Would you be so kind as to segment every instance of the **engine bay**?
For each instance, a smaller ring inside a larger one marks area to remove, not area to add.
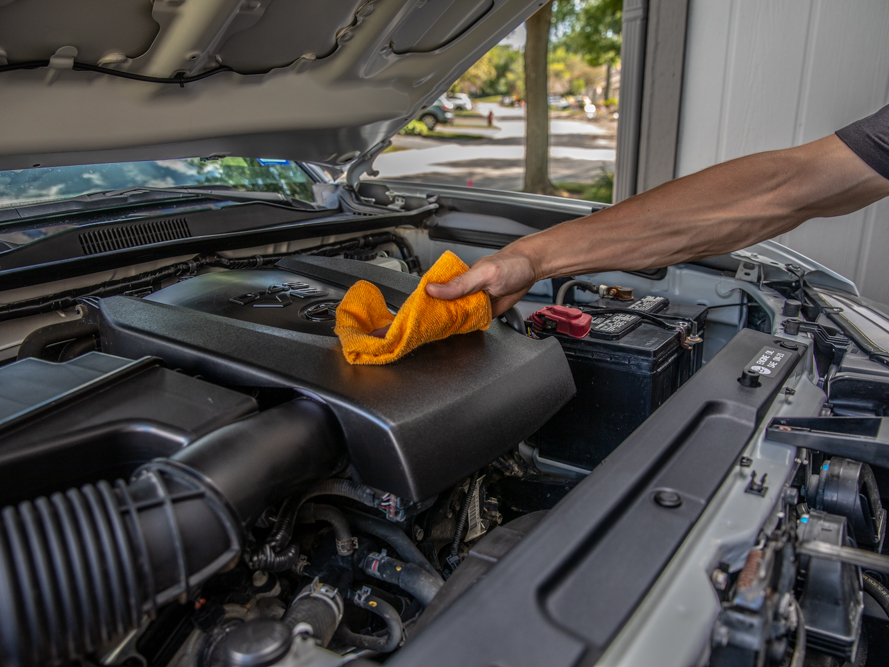
[[[97,283],[19,300],[0,311],[7,338],[24,332],[0,366],[0,610],[3,665],[81,664],[143,666],[402,664],[575,664],[626,650],[623,664],[641,664],[625,638],[668,581],[694,575],[695,612],[709,619],[696,659],[714,667],[795,663],[802,643],[813,665],[869,664],[887,651],[885,606],[873,602],[885,589],[883,497],[889,493],[879,429],[889,404],[886,366],[828,319],[834,294],[791,281],[752,282],[717,267],[672,267],[661,276],[606,274],[548,281],[487,330],[430,343],[390,366],[349,366],[333,332],[337,304],[351,285],[365,279],[380,288],[393,314],[417,286],[420,272],[447,248],[469,261],[491,250],[460,237],[445,223],[302,240],[297,247],[263,246],[200,256]],[[744,515],[730,539],[706,534],[730,496]],[[691,545],[712,551],[690,560]]]

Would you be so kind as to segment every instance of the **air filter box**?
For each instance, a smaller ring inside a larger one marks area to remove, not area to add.
[[[589,336],[574,338],[560,334],[539,334],[558,340],[568,360],[578,394],[535,434],[540,458],[590,470],[600,463],[657,408],[667,400],[701,365],[701,350],[686,350],[681,345],[679,332],[660,327],[633,314],[632,303],[650,303],[643,299],[630,303],[601,299],[596,306],[627,309],[627,314],[597,315],[597,308],[583,309],[593,315],[593,324]],[[698,335],[702,335],[707,308],[668,304],[665,298],[657,314],[661,322],[674,324],[680,320],[698,323]]]

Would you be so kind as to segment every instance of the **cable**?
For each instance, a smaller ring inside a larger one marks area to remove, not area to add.
[[[793,606],[797,619],[797,624],[794,651],[788,667],[803,667],[806,651],[806,631],[805,622],[799,602],[794,597]]]
[[[598,293],[597,287],[590,282],[573,279],[566,282],[561,286],[554,300],[555,305],[563,305],[565,295],[567,294],[568,290],[574,287],[580,287],[586,291],[594,293]]]
[[[185,84],[198,81],[223,72],[232,72],[238,74],[242,74],[227,66],[220,66],[195,75],[186,75],[182,73],[173,77],[157,77],[138,74],[78,61],[73,61],[72,70],[94,72],[116,77],[150,83],[171,84],[177,84],[184,88]],[[29,70],[49,67],[52,60],[37,60],[9,64],[0,66],[0,73],[19,70]]]
[[[704,306],[710,310],[715,309],[724,308],[739,307],[743,308],[744,307],[748,307],[749,304],[741,302],[737,303],[727,304],[722,304],[710,306]]]

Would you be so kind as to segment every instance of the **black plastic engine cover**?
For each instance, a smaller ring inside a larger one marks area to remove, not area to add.
[[[172,366],[222,384],[292,387],[325,401],[342,424],[354,472],[363,482],[415,501],[433,496],[516,445],[556,413],[574,395],[574,385],[564,354],[556,341],[531,340],[496,320],[488,331],[455,336],[422,347],[389,366],[351,366],[345,361],[338,339],[331,336],[333,321],[301,322],[308,306],[334,301],[359,278],[376,283],[391,306],[397,309],[417,286],[419,278],[359,261],[319,257],[293,257],[280,261],[275,270],[235,271],[199,276],[167,288],[144,300],[128,297],[89,300],[90,316],[99,324],[103,351],[132,358],[155,354]],[[283,307],[258,308],[229,301],[267,285],[282,285],[284,274],[329,293]]]

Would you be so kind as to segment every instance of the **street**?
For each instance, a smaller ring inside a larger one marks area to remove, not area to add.
[[[378,178],[395,179],[508,190],[522,190],[524,174],[524,142],[525,132],[524,107],[502,107],[495,103],[477,103],[474,108],[482,117],[456,116],[454,125],[436,127],[439,132],[484,137],[480,139],[433,138],[399,135],[393,138],[393,146],[398,150],[380,155],[373,166],[380,171]],[[552,111],[550,125],[550,179],[555,182],[591,183],[600,174],[603,167],[613,169],[617,123],[613,121],[591,121],[567,118],[565,113]],[[489,111],[493,111],[495,129],[486,128],[485,119]]]

